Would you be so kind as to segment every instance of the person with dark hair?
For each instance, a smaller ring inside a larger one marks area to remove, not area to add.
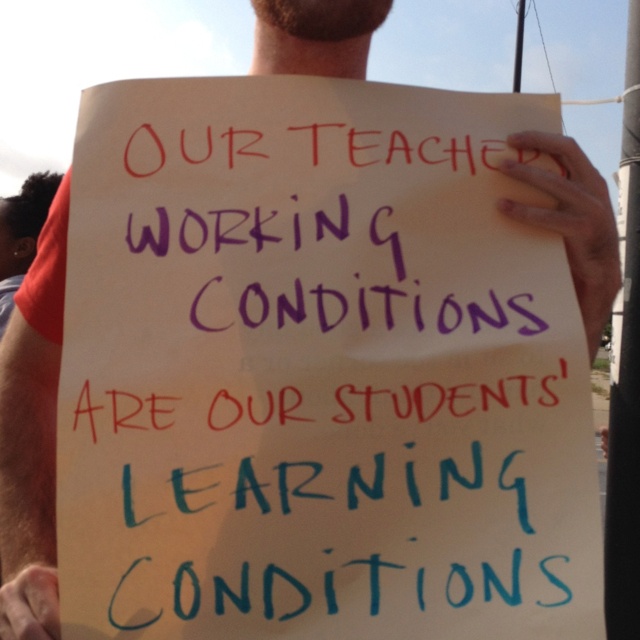
[[[9,318],[14,307],[14,295],[22,282],[37,253],[37,241],[48,214],[49,208],[57,191],[63,176],[60,174],[47,172],[32,173],[23,184],[19,195],[0,199],[0,339],[4,334]]]
[[[4,584],[0,590],[0,639],[59,639],[60,621],[55,520],[56,434],[57,392],[62,351],[66,260],[66,240],[72,177],[68,171],[56,197],[42,237],[42,249],[18,294],[16,310],[0,347],[0,549]],[[567,170],[565,178],[530,164],[504,162],[500,167],[501,174],[549,194],[557,204],[552,207],[535,207],[503,197],[495,205],[502,215],[532,227],[554,231],[563,237],[583,320],[585,335],[593,359],[621,281],[617,232],[606,183],[577,144],[570,137],[528,130],[508,137],[511,147],[522,150],[536,149],[555,156]],[[252,0],[257,17],[251,75],[298,74],[365,80],[372,33],[384,21],[393,0]]]

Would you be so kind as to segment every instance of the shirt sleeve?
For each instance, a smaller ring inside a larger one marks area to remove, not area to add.
[[[66,273],[67,241],[70,203],[70,191],[71,169],[64,177],[53,201],[46,221],[38,240],[38,248],[36,257],[25,277],[23,284],[15,295],[15,302],[28,323],[45,338],[61,346],[63,337],[64,306]]]

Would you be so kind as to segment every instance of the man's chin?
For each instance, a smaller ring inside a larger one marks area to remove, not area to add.
[[[295,37],[308,40],[326,42],[339,42],[372,33],[383,24],[391,9],[393,0],[332,0],[328,2],[324,0],[251,0],[257,17]]]

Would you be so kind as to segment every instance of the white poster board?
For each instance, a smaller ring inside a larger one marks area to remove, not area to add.
[[[498,196],[546,202],[495,170],[503,157],[518,157],[504,142],[508,133],[526,128],[559,130],[557,97],[465,94],[361,82],[296,77],[124,81],[92,88],[83,95],[74,160],[63,361],[59,408],[59,554],[64,638],[243,639],[275,635],[290,638],[510,638],[603,638],[601,544],[585,343],[561,239],[508,222],[495,209]],[[524,153],[518,159],[558,169],[552,160]]]

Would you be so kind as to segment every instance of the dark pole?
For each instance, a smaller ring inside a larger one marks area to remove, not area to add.
[[[608,640],[637,640],[640,636],[640,619],[638,614],[640,605],[640,0],[629,0],[629,9],[623,123],[622,154],[620,167],[621,209],[626,218],[626,227],[622,234],[621,245],[624,256],[624,294],[616,305],[614,312],[614,326],[620,330],[614,337],[615,358],[612,364],[612,381],[610,405],[610,438],[605,525],[605,602]]]
[[[525,22],[525,10],[526,0],[519,0],[516,49],[515,60],[514,77],[513,92],[519,93],[521,89],[522,61],[523,57],[524,28]]]

